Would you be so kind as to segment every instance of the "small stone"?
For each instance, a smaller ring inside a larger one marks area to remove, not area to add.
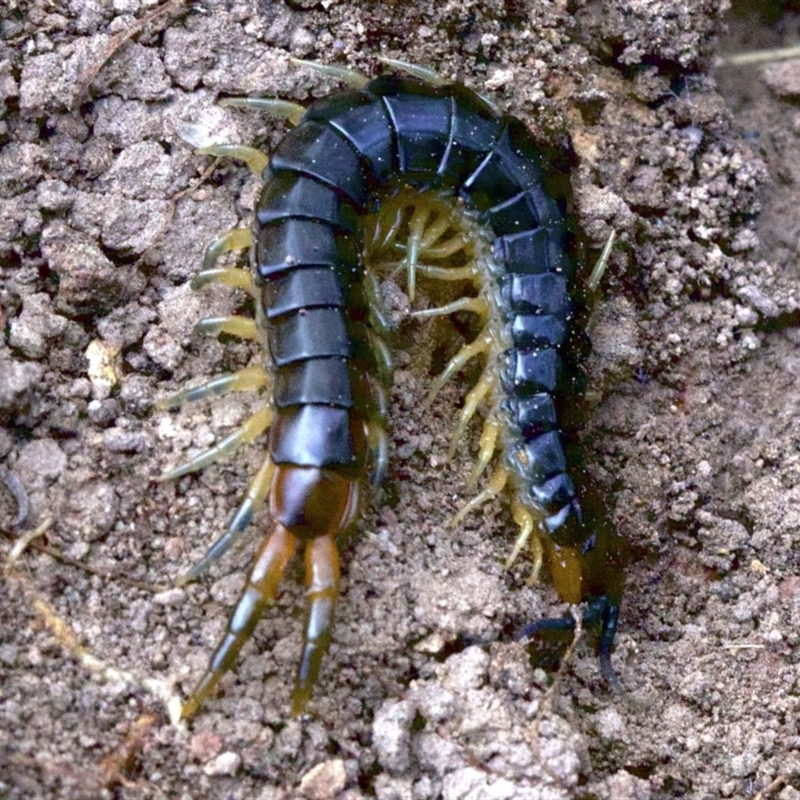
[[[385,769],[395,772],[402,772],[406,770],[410,762],[410,730],[415,711],[414,707],[409,702],[387,702],[378,710],[373,723],[373,744],[381,764]]]
[[[44,108],[52,108],[65,105],[64,57],[57,53],[47,53],[26,59],[23,66],[20,82],[20,109],[23,115],[32,115],[41,114]]]
[[[794,97],[800,95],[800,59],[794,58],[766,66],[763,71],[764,81],[773,92],[780,97]]]
[[[170,606],[177,605],[184,601],[186,594],[184,588],[174,587],[155,594],[152,599],[153,605]]]
[[[100,427],[106,427],[114,423],[118,418],[120,414],[119,402],[114,398],[108,398],[104,400],[91,400],[87,405],[87,415],[92,423]],[[91,385],[89,382],[89,390],[91,393]]]
[[[4,146],[0,152],[0,187],[5,194],[15,194],[21,191],[34,188],[44,175],[43,163],[46,157],[44,149],[39,145],[23,143],[11,143]]]
[[[93,340],[86,349],[85,356],[88,362],[88,367],[87,371],[95,398],[102,401],[107,399],[112,389],[119,381],[119,350],[115,346],[101,340]]]
[[[64,181],[57,179],[45,179],[40,182],[37,188],[37,202],[40,208],[49,212],[63,212],[69,210],[73,204],[75,193],[75,189],[67,185]]]
[[[138,200],[127,198],[120,194],[109,193],[102,220],[102,241],[104,246],[119,253],[129,255],[140,255],[155,244],[169,225],[171,209],[168,201],[158,199]]]
[[[24,298],[22,313],[15,319],[11,321],[10,328],[9,343],[29,358],[36,359],[42,359],[48,354],[49,340],[60,338],[64,333],[68,323],[66,318],[57,314],[53,313],[51,298],[45,293],[35,293]]]
[[[652,793],[651,787],[647,781],[636,777],[624,770],[620,770],[592,786],[592,794],[603,800],[616,800],[616,798],[628,798],[632,800],[650,800]]]
[[[345,787],[347,778],[344,763],[341,759],[334,759],[316,765],[303,775],[300,782],[300,790],[303,795],[310,800],[325,800],[336,797]]]
[[[414,796],[413,785],[411,779],[406,777],[393,777],[384,773],[377,776],[374,784],[375,796],[377,800],[413,800]]]
[[[16,467],[16,471],[23,484],[29,492],[39,490],[54,482],[62,474],[68,459],[57,443],[51,440],[41,439],[27,443],[21,450]]]
[[[26,413],[34,402],[36,395],[36,388],[40,384],[42,376],[42,368],[38,364],[11,359],[0,355],[0,373],[3,377],[0,381],[0,419],[13,419],[17,414]]]
[[[18,656],[18,649],[15,645],[9,644],[0,645],[0,662],[9,667],[13,667],[17,660]]]
[[[242,763],[241,755],[228,751],[220,754],[209,762],[203,768],[204,774],[208,776],[232,776],[238,771]]]
[[[125,197],[134,199],[161,198],[168,194],[173,179],[171,161],[160,144],[152,141],[136,142],[123,150],[99,181],[99,185],[112,192],[118,188]]]
[[[122,60],[110,59],[97,82],[101,86],[103,81],[107,93],[115,94],[125,99],[135,99],[148,101],[162,100],[168,97],[171,89],[170,81],[166,74],[164,64],[159,56],[156,48],[146,47],[136,42],[129,42],[126,46],[126,58]]]
[[[433,655],[442,652],[447,644],[447,640],[439,633],[435,632],[422,640],[415,645],[414,648],[417,652]]]
[[[153,310],[134,302],[127,305],[116,308],[106,317],[98,321],[97,330],[101,338],[121,349],[129,346],[140,340],[150,328],[157,315]]]
[[[184,353],[180,343],[173,338],[167,330],[160,326],[155,326],[149,330],[144,339],[143,344],[145,352],[155,363],[168,370],[175,369],[183,357]]]
[[[114,264],[108,259],[90,236],[75,230],[60,220],[56,220],[47,225],[42,232],[42,252],[59,278],[59,286],[56,301],[56,309],[70,316],[79,316],[94,318],[105,314],[123,299],[137,295],[144,288],[144,280],[134,266]]]
[[[111,452],[124,453],[132,453],[141,452],[145,446],[145,437],[141,431],[129,430],[124,428],[112,427],[105,431],[103,435],[104,446]]]
[[[614,707],[610,707],[599,712],[595,715],[595,724],[597,732],[601,738],[609,742],[623,740],[625,732],[625,724],[623,719],[618,710]]]
[[[442,675],[441,680],[444,688],[456,694],[460,694],[472,689],[480,688],[487,680],[490,656],[477,646],[467,648],[462,652],[449,657],[441,668]]]
[[[112,527],[116,520],[119,507],[119,500],[111,484],[100,481],[91,481],[73,490],[67,498],[64,510],[64,521],[76,535],[87,541],[93,541],[105,535]]]

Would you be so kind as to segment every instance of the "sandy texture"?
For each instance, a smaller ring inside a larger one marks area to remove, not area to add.
[[[0,11],[0,197],[0,427],[2,552],[5,557],[23,533],[13,489],[24,488],[30,525],[51,524],[5,573],[0,588],[0,796],[11,798],[379,798],[383,800],[630,799],[800,796],[797,669],[800,619],[800,420],[797,119],[797,70],[763,76],[761,68],[711,70],[721,23],[718,0],[464,0],[460,2],[212,2],[157,7],[138,0],[34,0]],[[472,449],[447,462],[448,432],[470,376],[450,384],[431,414],[418,413],[429,377],[416,350],[398,356],[390,472],[347,555],[336,636],[307,721],[288,720],[288,701],[300,640],[302,593],[295,573],[218,697],[187,727],[170,725],[166,705],[200,675],[241,584],[250,549],[233,554],[196,585],[174,589],[169,581],[193,563],[224,527],[262,454],[254,445],[226,464],[168,485],[154,482],[161,470],[220,437],[259,403],[241,395],[172,414],[154,409],[153,399],[193,378],[244,365],[258,355],[242,343],[223,344],[191,333],[199,316],[235,312],[242,299],[220,286],[196,295],[186,285],[215,234],[248,220],[258,183],[240,164],[197,157],[179,135],[189,121],[219,140],[274,146],[285,126],[214,105],[220,95],[269,94],[305,103],[335,88],[335,82],[289,64],[290,55],[374,71],[379,52],[429,66],[486,94],[546,138],[572,137],[578,222],[595,251],[615,228],[618,237],[592,325],[587,461],[633,554],[614,664],[628,693],[616,698],[605,689],[590,650],[579,644],[555,687],[514,643],[464,646],[562,609],[550,587],[526,587],[526,564],[502,571],[513,528],[506,502],[491,503],[453,532],[445,524],[465,498]],[[759,20],[736,21],[730,47],[782,44],[798,26],[792,19],[760,33]]]

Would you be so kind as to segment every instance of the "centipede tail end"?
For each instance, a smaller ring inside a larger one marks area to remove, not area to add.
[[[234,666],[242,647],[250,637],[264,611],[275,599],[285,570],[297,547],[297,538],[282,525],[278,523],[262,545],[251,570],[244,588],[230,618],[225,635],[214,653],[204,674],[182,708],[182,718],[192,717],[206,699],[210,698],[224,674]]]
[[[596,638],[595,650],[600,671],[608,686],[615,693],[624,693],[624,689],[611,663],[611,655],[620,609],[619,602],[614,602],[604,595],[586,598],[582,619],[583,628]],[[571,614],[560,617],[539,619],[523,627],[515,637],[518,641],[531,640],[541,636],[550,634],[552,638],[558,639],[564,647],[568,644],[568,638],[574,633],[576,625],[575,619]],[[533,655],[535,661],[541,654],[534,650]]]
[[[614,693],[622,693],[624,689],[611,663],[611,656],[616,634],[624,585],[624,566],[628,559],[627,548],[604,512],[604,504],[594,487],[585,487],[583,508],[573,507],[545,539],[545,549],[555,587],[562,598],[575,604],[583,603],[582,626],[593,642],[600,671],[608,686]],[[537,652],[536,639],[554,640],[553,645],[563,651],[569,644],[568,638],[574,633],[576,623],[573,614],[562,617],[537,620],[523,627],[516,636],[517,640],[533,639],[531,654],[533,661],[548,655]]]

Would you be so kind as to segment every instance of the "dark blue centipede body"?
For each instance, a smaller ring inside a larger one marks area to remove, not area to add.
[[[338,387],[315,402],[337,405],[340,397],[360,396],[349,383],[346,390],[327,381],[331,358],[342,359],[341,370],[357,377],[372,370],[363,332],[364,307],[358,292],[363,242],[360,220],[385,186],[398,181],[448,187],[469,206],[477,210],[494,235],[494,255],[504,271],[498,282],[512,336],[503,378],[509,419],[530,462],[529,489],[548,514],[556,538],[569,515],[579,513],[558,428],[553,397],[564,382],[560,350],[567,341],[573,310],[568,285],[575,269],[568,251],[569,230],[565,214],[566,196],[564,175],[547,175],[543,157],[524,126],[515,119],[497,117],[479,97],[461,87],[434,87],[411,79],[385,76],[370,82],[364,90],[338,93],[311,105],[300,125],[288,134],[271,158],[270,171],[258,208],[257,274],[264,282],[264,302],[272,357],[278,368],[301,363],[309,385]],[[337,428],[331,433],[329,450],[321,443],[319,465],[355,463]],[[296,288],[291,309],[277,298],[291,280]],[[282,414],[301,413],[278,392],[274,401]],[[283,445],[273,426],[272,446],[283,455]],[[545,188],[545,178],[562,190],[560,198]]]
[[[272,366],[272,408],[269,454],[276,471],[269,496],[275,531],[262,549],[224,640],[190,702],[193,710],[208,696],[258,618],[256,597],[271,598],[296,542],[305,543],[310,606],[306,624],[306,643],[295,690],[294,713],[304,710],[328,643],[339,574],[334,538],[354,522],[366,474],[381,472],[390,373],[380,326],[375,319],[365,260],[366,220],[387,197],[405,186],[438,193],[467,210],[490,241],[491,263],[483,280],[497,319],[493,387],[505,467],[517,506],[537,523],[557,590],[568,602],[588,601],[587,621],[601,628],[598,649],[605,674],[613,677],[608,660],[618,613],[621,578],[611,569],[595,519],[585,519],[561,424],[562,409],[571,400],[573,360],[568,357],[575,327],[573,237],[568,219],[570,192],[568,172],[540,147],[519,120],[497,114],[482,98],[460,85],[435,86],[416,79],[386,75],[369,82],[362,89],[339,92],[315,102],[272,154],[255,216],[252,268]],[[528,627],[527,633],[568,626],[560,620],[545,620]]]

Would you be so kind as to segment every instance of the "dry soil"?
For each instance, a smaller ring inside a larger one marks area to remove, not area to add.
[[[11,558],[0,583],[0,796],[10,798],[317,798],[402,800],[800,798],[798,671],[800,612],[800,274],[799,261],[800,68],[792,63],[739,67],[717,65],[718,53],[795,43],[799,18],[777,4],[764,3],[761,17],[715,0],[535,0],[170,2],[163,6],[141,0],[12,0],[0,13],[0,427],[2,558]],[[201,672],[242,582],[251,549],[246,546],[185,590],[171,584],[224,528],[264,450],[255,444],[224,464],[174,483],[155,482],[161,470],[217,440],[259,403],[244,395],[166,413],[153,401],[191,380],[258,359],[252,348],[192,334],[197,319],[238,309],[243,300],[223,286],[193,294],[187,285],[212,237],[249,219],[259,182],[236,162],[212,163],[184,142],[188,122],[217,140],[274,147],[286,126],[216,104],[220,96],[257,94],[307,102],[336,88],[336,81],[291,64],[292,56],[377,72],[381,54],[428,66],[483,93],[548,140],[572,139],[577,219],[594,258],[613,228],[618,236],[592,322],[585,445],[589,469],[632,553],[614,662],[626,694],[608,692],[589,648],[580,642],[557,679],[530,665],[527,650],[499,635],[531,619],[565,611],[548,584],[528,588],[525,563],[503,572],[514,529],[506,501],[488,504],[453,531],[446,523],[466,497],[474,440],[447,462],[448,435],[470,375],[450,384],[430,414],[419,411],[430,377],[422,333],[400,354],[391,411],[393,451],[389,473],[344,560],[345,577],[335,638],[307,720],[290,720],[288,702],[302,623],[302,592],[295,572],[220,693],[188,726],[170,723],[169,712]],[[41,525],[40,535],[23,548],[23,536]]]

